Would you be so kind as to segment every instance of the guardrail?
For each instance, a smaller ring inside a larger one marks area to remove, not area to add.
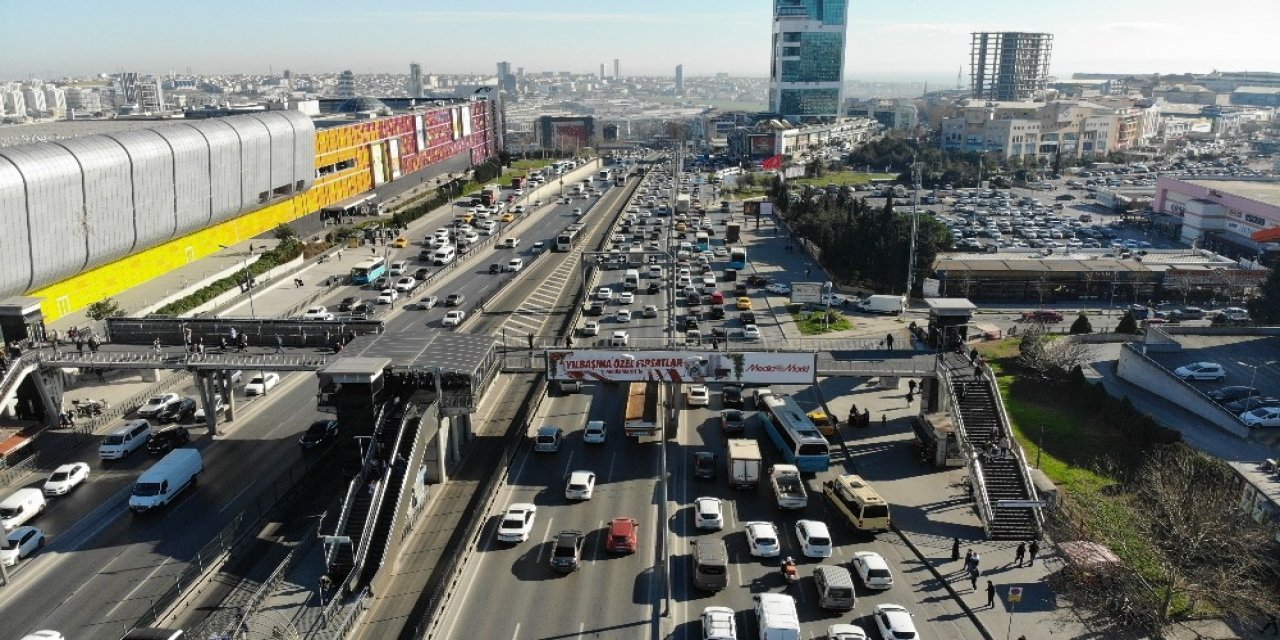
[[[237,630],[251,628],[249,622],[256,614],[258,609],[275,590],[298,561],[308,552],[318,536],[319,520],[304,532],[298,545],[291,549],[272,573],[247,600],[240,608],[240,614],[233,623],[225,628],[220,637],[234,638]]]
[[[969,479],[979,511],[985,537],[990,537],[990,524],[994,517],[982,474],[981,464],[969,438],[959,406],[950,402],[950,414],[955,424],[962,450],[966,459],[969,470]],[[950,399],[956,397],[951,379],[952,371],[945,361],[940,359],[937,365],[946,369],[946,375],[937,376],[943,383],[945,392]]]

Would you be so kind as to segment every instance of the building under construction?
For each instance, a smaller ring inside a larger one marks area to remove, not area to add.
[[[974,32],[972,36],[970,69],[972,97],[994,101],[1016,101],[1032,99],[1037,92],[1045,88],[1048,74],[1053,35],[1046,33],[1008,32]]]

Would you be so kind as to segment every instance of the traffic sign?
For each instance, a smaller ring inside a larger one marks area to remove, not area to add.
[[[1021,602],[1023,590],[1021,587],[1010,587],[1007,594],[1007,600],[1011,603],[1016,603]]]

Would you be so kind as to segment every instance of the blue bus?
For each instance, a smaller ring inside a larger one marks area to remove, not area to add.
[[[373,282],[386,273],[387,269],[385,258],[373,258],[359,263],[352,268],[350,276],[351,282],[358,285],[367,285]]]
[[[709,233],[702,231],[700,231],[695,234],[695,246],[699,252],[710,251],[710,242]]]
[[[731,248],[730,253],[729,268],[737,270],[744,270],[747,265],[747,253],[745,248]]]
[[[758,402],[763,429],[787,463],[794,464],[800,471],[816,473],[826,471],[830,464],[829,444],[811,420],[790,395],[767,393],[760,396]]]

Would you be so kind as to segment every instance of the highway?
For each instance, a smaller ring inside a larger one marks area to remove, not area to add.
[[[50,538],[45,549],[11,569],[12,584],[3,588],[0,615],[8,630],[24,633],[38,629],[56,629],[69,637],[115,639],[131,626],[173,582],[199,550],[243,510],[256,495],[299,458],[298,436],[319,414],[314,408],[314,376],[306,373],[286,376],[266,397],[245,401],[236,421],[215,441],[195,429],[191,445],[203,451],[206,470],[195,490],[189,491],[163,513],[138,518],[128,512],[127,499],[135,478],[155,460],[144,452],[105,465],[98,460],[95,443],[76,452],[77,459],[88,461],[93,468],[90,480],[68,496],[51,500],[47,512],[34,521]],[[572,209],[592,202],[576,198],[572,204],[547,205],[512,225],[522,241],[519,252],[485,246],[465,255],[462,265],[417,292],[409,299],[465,291],[472,300],[492,295],[501,280],[487,271],[489,262],[506,262],[514,253],[530,258],[528,247],[536,240],[549,241],[572,220]],[[425,325],[437,327],[447,309],[442,306],[429,311],[406,310],[400,302],[385,317],[388,331],[404,331]],[[337,288],[328,299],[331,307],[345,296],[373,297],[377,293],[348,286]],[[388,250],[390,260],[407,259],[417,268],[418,244]],[[424,230],[448,224],[453,212],[432,213]],[[195,393],[189,386],[175,391],[189,397]]]

